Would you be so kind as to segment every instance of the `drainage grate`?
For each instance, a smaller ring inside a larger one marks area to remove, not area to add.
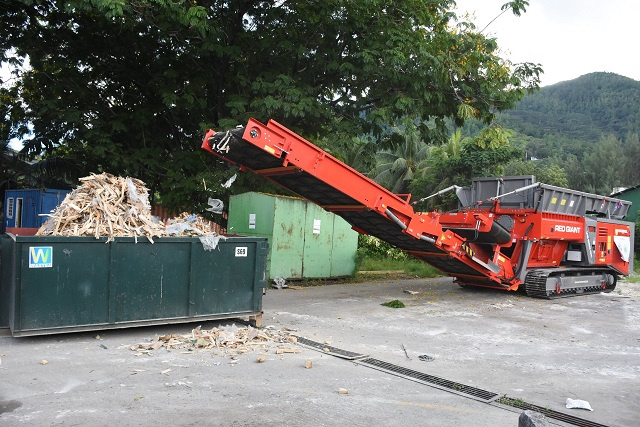
[[[368,356],[367,355],[344,350],[328,345],[314,341],[308,339],[303,337],[292,335],[297,339],[297,343],[315,350],[331,355],[345,359],[350,360],[354,360],[363,358]]]
[[[584,427],[608,427],[605,425],[601,424],[567,414],[559,412],[531,404],[530,404],[519,399],[515,399],[504,396],[497,400],[496,402],[519,409],[527,410],[528,409],[542,414],[549,418],[567,423],[575,426]]]
[[[356,362],[391,374],[400,376],[405,378],[423,383],[460,394],[463,394],[486,402],[490,402],[498,397],[498,394],[434,376],[406,368],[376,359],[372,358],[362,359]]]
[[[297,343],[309,348],[344,359],[353,360],[358,364],[369,367],[391,374],[421,383],[488,403],[496,402],[511,407],[524,410],[529,409],[542,414],[549,418],[580,427],[608,427],[601,424],[567,414],[555,411],[505,396],[498,398],[498,394],[485,390],[448,380],[372,358],[367,357],[367,355],[344,350],[298,336],[292,335],[297,339]],[[425,361],[431,358],[425,355]]]

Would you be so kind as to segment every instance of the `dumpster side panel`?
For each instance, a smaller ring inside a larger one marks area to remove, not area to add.
[[[14,308],[14,291],[16,279],[15,256],[15,242],[7,234],[0,236],[0,253],[1,257],[0,272],[0,328],[9,327],[12,323],[12,316]]]
[[[266,251],[260,251],[260,243],[267,243],[262,239],[249,239],[236,238],[220,243],[214,251],[205,251],[199,243],[193,245],[192,261],[193,289],[190,301],[194,308],[193,315],[200,316],[212,313],[224,313],[255,312],[261,310],[261,297],[256,301],[253,296],[257,293],[261,296],[264,283],[257,281],[255,276],[258,269],[261,277],[264,273]]]
[[[114,315],[111,319],[116,322],[182,317],[188,316],[190,250],[190,242],[177,241],[169,243],[160,240],[154,244],[117,241],[113,243],[112,266],[112,284],[115,288],[115,296]]]
[[[13,328],[21,330],[108,323],[108,297],[109,257],[110,247],[101,242],[75,242],[48,240],[38,241],[32,238],[32,242],[18,243],[20,278],[15,291],[20,314],[16,316],[17,325]]]
[[[266,287],[265,269],[268,246],[265,238],[232,238],[220,242],[216,249],[207,252],[198,238],[158,238],[153,245],[144,238],[117,238],[110,243],[103,238],[97,240],[89,237],[19,237],[14,239],[6,237],[0,239],[2,246],[2,283],[0,292],[3,323],[7,321],[14,336],[115,328],[144,325],[187,322],[193,319],[219,319],[244,315],[253,316],[260,314],[262,309],[262,288]]]

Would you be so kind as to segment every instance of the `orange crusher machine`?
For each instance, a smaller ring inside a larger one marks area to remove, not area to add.
[[[409,194],[394,194],[275,121],[270,120],[267,126],[251,118],[246,126],[223,132],[208,131],[202,143],[202,148],[230,162],[264,177],[342,217],[358,232],[375,236],[452,276],[459,285],[511,290],[524,289],[529,296],[552,298],[582,294],[608,292],[615,288],[618,277],[633,271],[634,224],[622,221],[631,206],[630,202],[538,183],[533,176],[473,179],[471,188],[451,187],[434,195],[439,195],[448,190],[457,192],[460,208],[454,212],[414,212]]]

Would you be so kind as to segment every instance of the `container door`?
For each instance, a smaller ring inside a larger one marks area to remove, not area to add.
[[[307,212],[305,224],[304,235],[303,276],[307,278],[319,278],[330,277],[331,261],[332,254],[333,214],[323,210],[315,205],[307,204]]]
[[[48,214],[52,212],[59,204],[63,200],[66,193],[62,192],[56,192],[54,193],[50,192],[46,192],[42,194],[41,206],[40,209],[40,213],[44,214]],[[37,225],[33,227],[39,227],[49,218],[45,216],[40,216],[42,217],[38,217]]]
[[[353,275],[355,270],[355,262],[357,247],[358,235],[345,220],[338,216],[334,216],[332,249],[331,264],[331,277],[348,276]]]
[[[282,198],[277,198],[275,211],[273,229],[273,235],[270,243],[269,276],[272,280],[277,277],[281,277],[285,279],[300,278],[304,277],[303,272],[304,236],[305,232],[304,227],[307,208],[307,203],[298,199]]]
[[[26,195],[22,208],[23,212],[22,217],[22,223],[21,227],[30,228],[36,228],[40,226],[40,220],[38,216],[37,207],[36,201],[33,193]]]

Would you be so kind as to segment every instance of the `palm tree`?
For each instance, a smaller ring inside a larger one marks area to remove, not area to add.
[[[341,144],[336,147],[331,147],[331,153],[340,160],[358,171],[365,174],[375,165],[375,155],[376,145],[370,136],[358,136],[350,139],[347,143]]]
[[[402,144],[391,150],[384,150],[376,153],[376,166],[372,173],[373,179],[380,184],[391,191],[398,194],[407,193],[409,189],[409,186],[415,177],[423,175],[428,165],[428,160],[434,148],[434,146],[428,144],[423,141],[416,129],[405,129],[401,130],[395,129],[404,135],[404,140]]]

